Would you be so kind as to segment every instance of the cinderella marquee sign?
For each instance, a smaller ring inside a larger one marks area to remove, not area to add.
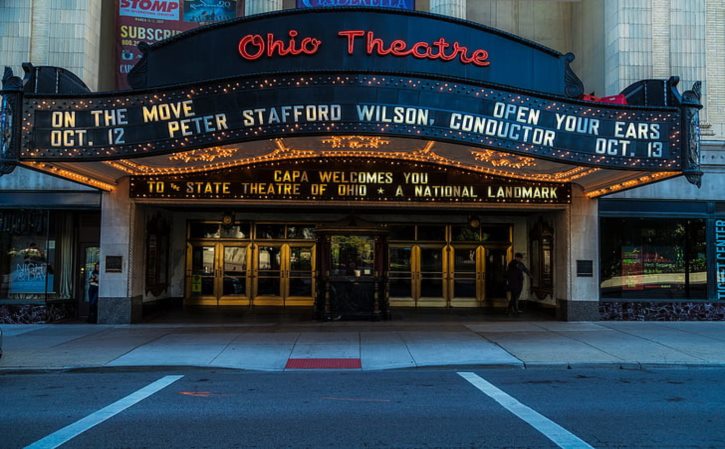
[[[199,148],[281,137],[360,134],[435,140],[585,166],[625,170],[683,172],[694,182],[699,182],[697,112],[700,108],[698,88],[681,95],[676,88],[677,80],[640,82],[624,92],[630,104],[618,105],[579,101],[584,87],[568,65],[574,59],[510,34],[467,22],[420,13],[387,9],[327,8],[259,15],[192,30],[155,45],[140,47],[145,55],[128,76],[134,90],[96,94],[59,88],[64,78],[58,72],[53,94],[37,88],[41,72],[33,71],[22,81],[6,72],[3,87],[3,124],[0,161],[7,171],[20,162],[96,161],[157,155]]]

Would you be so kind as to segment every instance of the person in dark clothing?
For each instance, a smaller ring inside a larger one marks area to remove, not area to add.
[[[523,262],[523,254],[519,253],[516,253],[514,259],[509,264],[506,273],[506,288],[510,295],[510,299],[508,303],[507,311],[509,315],[513,313],[519,314],[520,312],[518,305],[518,300],[522,292],[524,279],[524,273],[528,275],[531,279],[532,276],[528,269]]]
[[[89,279],[88,295],[89,303],[89,310],[88,323],[97,323],[98,302],[99,280],[98,281],[99,271],[99,264],[95,262],[93,270]]]

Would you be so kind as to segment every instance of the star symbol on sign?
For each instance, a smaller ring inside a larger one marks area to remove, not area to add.
[[[382,188],[378,188],[377,193],[382,195],[383,194],[385,193],[384,189]]]

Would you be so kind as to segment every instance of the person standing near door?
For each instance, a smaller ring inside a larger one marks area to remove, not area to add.
[[[89,281],[88,295],[89,303],[89,310],[88,323],[97,323],[98,302],[99,282],[98,278],[99,274],[99,264],[96,262],[90,276]]]
[[[510,316],[513,313],[517,314],[521,312],[518,306],[518,300],[523,289],[524,273],[528,275],[531,279],[533,277],[523,262],[523,253],[516,253],[513,260],[508,265],[506,273],[506,288],[510,295],[510,299],[508,303],[507,312]]]

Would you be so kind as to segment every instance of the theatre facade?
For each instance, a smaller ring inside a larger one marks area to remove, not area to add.
[[[700,186],[700,85],[680,86],[678,78],[637,81],[612,99],[591,98],[570,66],[575,57],[476,23],[419,12],[355,8],[273,12],[189,30],[157,44],[140,46],[143,56],[128,75],[130,90],[94,93],[63,68],[27,66],[24,80],[7,72],[3,80],[0,169],[6,175],[19,166],[70,180],[101,191],[98,247],[82,252],[85,273],[96,259],[100,266],[99,323],[140,322],[145,307],[174,298],[190,308],[308,308],[319,319],[364,317],[386,319],[405,308],[476,308],[494,314],[506,305],[505,270],[515,253],[523,253],[532,275],[523,295],[532,307],[550,308],[564,320],[599,320],[613,308],[601,306],[604,296],[621,303],[632,291],[651,298],[666,290],[682,293],[681,299],[706,301],[716,293],[716,253],[705,245],[706,235],[725,223],[685,220],[672,232],[663,228],[655,239],[682,232],[682,249],[649,251],[625,235],[637,226],[611,202],[600,218],[600,198],[641,186],[679,177]],[[14,251],[0,293],[11,299],[57,296],[62,284],[63,258],[49,254],[60,244],[63,225],[49,212],[33,226],[22,210],[2,215],[9,236],[3,244]],[[607,246],[599,246],[602,226],[620,229],[607,235]],[[45,248],[29,248],[35,241],[45,241]],[[19,236],[38,231],[47,237]]]

